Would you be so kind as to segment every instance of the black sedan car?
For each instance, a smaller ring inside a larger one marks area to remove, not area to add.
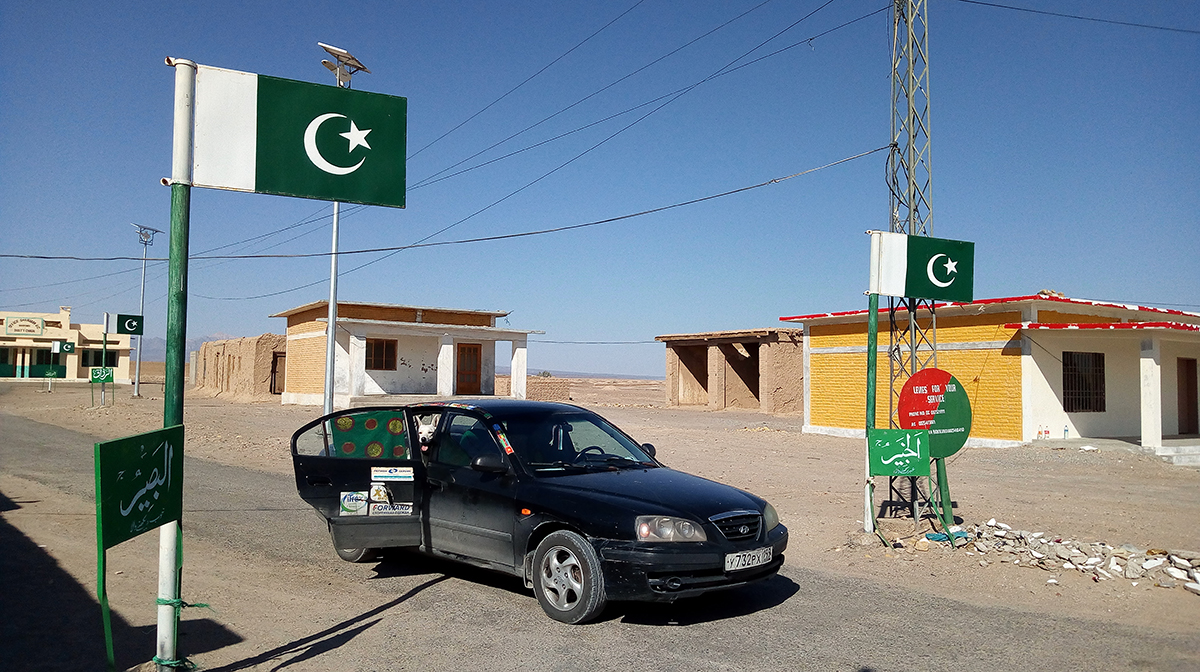
[[[382,548],[405,547],[521,577],[550,617],[566,623],[581,623],[600,615],[608,600],[670,601],[714,590],[733,588],[775,575],[782,564],[788,534],[770,503],[738,489],[667,468],[655,459],[654,446],[638,443],[599,415],[573,405],[500,399],[352,409],[328,414],[300,428],[291,439],[298,494],[327,521],[335,550],[344,561],[371,561]]]

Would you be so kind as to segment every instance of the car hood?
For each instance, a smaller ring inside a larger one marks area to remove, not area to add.
[[[612,513],[623,512],[635,515],[673,515],[703,521],[714,515],[734,510],[762,511],[764,500],[734,487],[668,468],[653,468],[568,474],[538,479],[538,488],[546,497],[545,502],[569,515],[572,509],[580,508],[579,513],[596,513],[595,507],[608,509]]]

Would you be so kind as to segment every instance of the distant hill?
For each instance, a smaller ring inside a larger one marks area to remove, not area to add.
[[[143,349],[142,356],[142,361],[165,361],[166,343],[165,338],[146,337],[141,340]],[[239,337],[219,333],[186,339],[186,354],[199,350],[202,343],[212,341],[231,339]]]

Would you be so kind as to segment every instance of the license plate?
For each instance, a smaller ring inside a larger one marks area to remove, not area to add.
[[[766,564],[772,560],[773,547],[766,547],[758,549],[725,555],[725,572],[742,570]]]

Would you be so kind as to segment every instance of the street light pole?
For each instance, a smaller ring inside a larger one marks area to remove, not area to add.
[[[333,207],[329,305],[327,315],[327,327],[326,362],[324,388],[324,414],[333,413],[333,405],[335,382],[335,371],[338,265],[340,203],[335,201]],[[352,75],[360,71],[371,73],[366,67],[346,50],[322,43],[317,44],[337,61],[322,60],[322,65],[334,73],[338,87],[349,88]]]
[[[138,314],[142,316],[144,330],[144,298],[146,261],[148,247],[153,244],[153,238],[154,234],[163,232],[153,228],[131,223],[137,230],[143,250],[141,281],[141,288]],[[133,398],[140,398],[140,366],[142,358],[142,345],[143,335],[138,335]]]

